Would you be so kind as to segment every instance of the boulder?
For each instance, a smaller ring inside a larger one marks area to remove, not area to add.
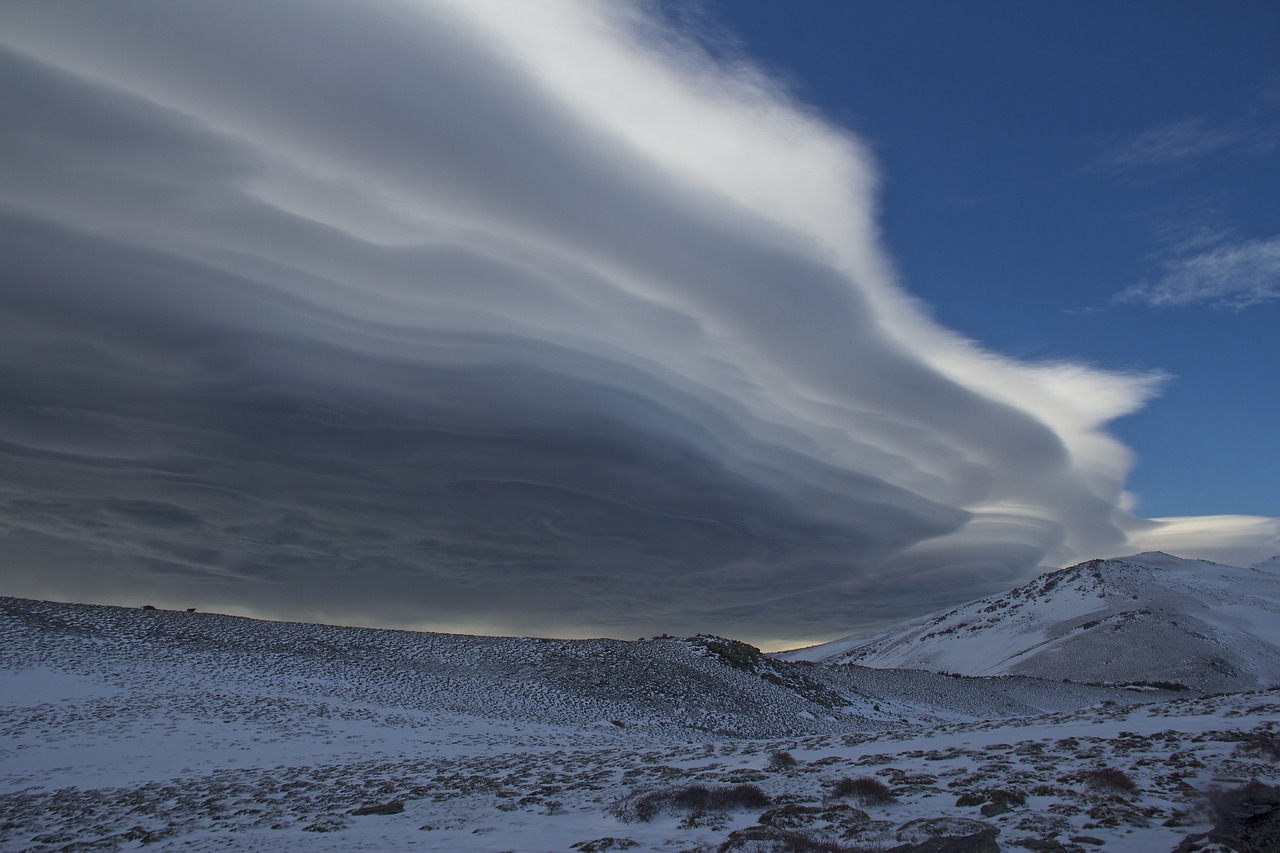
[[[405,808],[404,803],[400,801],[392,801],[384,804],[372,805],[356,808],[349,813],[356,816],[367,815],[385,815],[398,814],[404,812]]]

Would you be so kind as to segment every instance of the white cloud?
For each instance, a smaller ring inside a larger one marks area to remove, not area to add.
[[[1186,557],[1248,567],[1280,554],[1280,519],[1240,515],[1220,515],[1216,516],[1156,518],[1148,529],[1131,533],[1130,544],[1141,551],[1158,550]]]
[[[1181,167],[1194,163],[1208,156],[1246,141],[1246,135],[1232,129],[1211,127],[1203,119],[1193,118],[1159,125],[1127,138],[1110,143],[1088,166],[1089,171],[1117,174],[1143,169]]]
[[[348,612],[387,623],[507,625],[514,632],[636,634],[668,629],[810,637],[844,632],[853,611],[895,601],[899,611],[979,594],[1049,564],[1124,549],[1144,523],[1128,514],[1123,485],[1132,457],[1104,428],[1155,394],[1160,377],[1005,359],[936,325],[897,282],[875,226],[877,167],[859,141],[794,103],[750,66],[717,63],[628,4],[478,0],[181,4],[139,1],[123,6],[86,3],[0,5],[0,38],[23,111],[0,122],[0,154],[20,178],[0,185],[13,280],[0,355],[23,368],[23,461],[8,476],[37,498],[11,503],[0,517],[23,558],[9,589],[172,590],[279,615]]]
[[[1197,304],[1233,309],[1241,309],[1280,298],[1280,236],[1270,238],[1218,246],[1207,251],[1166,261],[1162,274],[1155,281],[1131,286],[1116,297],[1118,301],[1139,302],[1158,307],[1174,307]]]

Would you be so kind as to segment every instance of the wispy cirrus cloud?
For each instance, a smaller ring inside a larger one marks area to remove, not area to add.
[[[1152,236],[1163,247],[1154,257],[1156,273],[1114,295],[1112,302],[1168,307],[1198,305],[1238,310],[1274,300],[1280,292],[1280,237],[1241,239],[1230,223],[1231,200],[1221,193],[1207,195],[1201,190],[1166,203],[1165,222]],[[1234,159],[1236,165],[1272,155],[1280,143],[1273,107],[1263,97],[1247,115],[1225,124],[1215,125],[1200,117],[1161,124],[1135,135],[1110,142],[1085,168],[1123,181],[1175,179],[1192,168],[1211,176],[1211,159]]]
[[[1240,310],[1280,298],[1280,236],[1217,246],[1207,250],[1178,256],[1164,261],[1162,271],[1154,280],[1133,285],[1115,296],[1117,302],[1141,303],[1157,307],[1174,307],[1194,305]]]
[[[1143,170],[1187,167],[1211,155],[1249,142],[1253,135],[1239,129],[1212,126],[1201,118],[1191,118],[1159,125],[1129,137],[1108,142],[1086,167],[1086,171],[1105,174],[1118,175]]]

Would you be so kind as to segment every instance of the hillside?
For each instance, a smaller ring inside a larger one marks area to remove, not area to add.
[[[777,661],[744,644],[709,636],[625,642],[473,637],[268,622],[214,615],[0,599],[0,850],[128,849],[357,851],[420,848],[480,853],[619,850],[694,851],[882,850],[905,853],[947,850],[1165,851],[1215,825],[1205,792],[1256,778],[1273,787],[1280,690],[1213,696],[1102,688],[1021,677],[967,678],[924,672]]]
[[[1072,710],[1104,702],[1133,703],[1151,698],[1131,691],[1068,686],[1020,677],[983,685],[927,673],[890,674],[859,667],[828,668],[777,660],[744,643],[710,636],[623,641],[489,637],[275,622],[211,614],[45,602],[0,598],[0,634],[7,669],[40,674],[53,683],[72,681],[95,696],[133,695],[193,717],[308,720],[323,717],[333,708],[352,706],[359,717],[387,715],[437,720],[444,715],[505,725],[573,726],[604,742],[683,740],[691,736],[761,737],[872,731],[900,725]],[[115,725],[128,720],[139,699],[131,706],[110,712]],[[235,706],[253,704],[251,715]]]
[[[872,667],[920,669],[977,676],[1012,674],[1075,682],[1121,684],[1162,683],[1208,692],[1246,690],[1280,683],[1280,561],[1272,560],[1249,569],[1151,552],[1121,559],[1089,561],[1042,576],[1014,590],[878,631],[780,655],[781,660],[855,664]]]

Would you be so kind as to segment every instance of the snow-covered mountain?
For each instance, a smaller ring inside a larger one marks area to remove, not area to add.
[[[870,667],[920,669],[977,676],[1012,674],[1085,683],[1158,684],[1208,691],[1246,690],[1280,683],[1280,558],[1243,568],[1149,552],[1119,559],[1093,560],[1044,575],[1019,588],[878,631],[778,655],[784,660],[857,664]]]

